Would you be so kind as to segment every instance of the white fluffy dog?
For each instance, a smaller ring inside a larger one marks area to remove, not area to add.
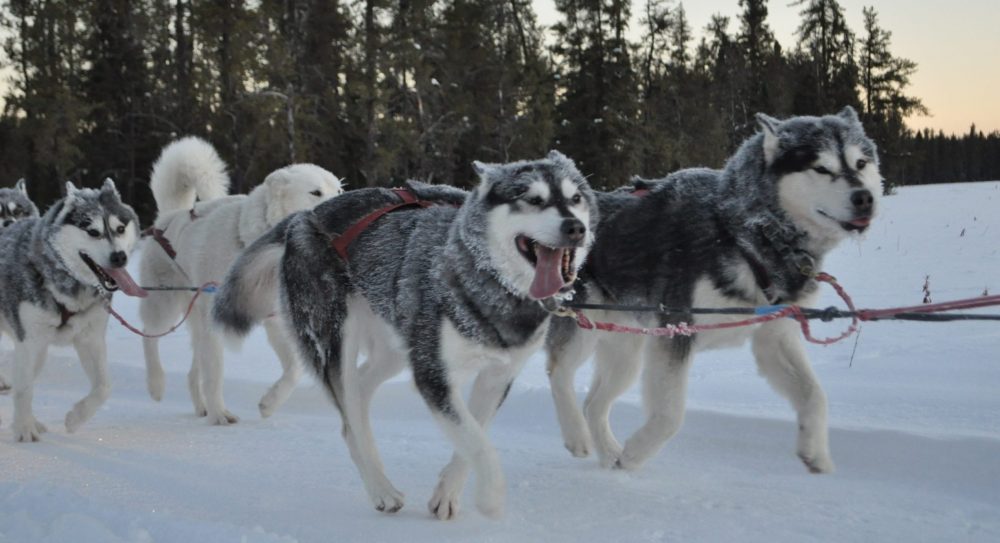
[[[211,145],[198,138],[188,136],[165,147],[153,168],[150,184],[157,204],[158,214],[155,225],[177,256],[172,259],[168,249],[151,240],[145,244],[140,263],[141,281],[148,286],[199,286],[207,282],[221,280],[241,250],[291,213],[309,208],[343,192],[341,181],[327,170],[311,164],[294,164],[275,171],[247,195],[228,195],[229,181],[225,165]],[[239,419],[225,408],[222,391],[223,353],[222,338],[211,328],[210,315],[211,299],[211,295],[199,298],[188,320],[194,358],[187,380],[196,415],[207,416],[210,424],[225,425]],[[259,406],[262,415],[267,417],[289,396],[301,372],[292,348],[277,318],[267,318],[264,323],[269,342],[281,361],[283,374],[262,399]],[[145,333],[156,335],[165,331],[181,317],[191,301],[192,292],[172,291],[154,291],[139,304]],[[151,396],[159,402],[164,392],[164,376],[156,338],[145,338],[144,343],[148,389]]]

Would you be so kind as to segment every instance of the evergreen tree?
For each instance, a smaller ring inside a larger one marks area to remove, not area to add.
[[[795,106],[797,114],[819,114],[836,111],[847,105],[861,108],[856,88],[858,83],[857,68],[854,56],[854,37],[845,20],[843,9],[836,0],[799,0],[792,5],[804,6],[801,12],[802,22],[797,30],[799,53],[795,59],[799,73],[797,78],[804,83],[800,88]]]
[[[8,36],[4,44],[4,52],[16,74],[6,97],[5,115],[21,134],[19,144],[21,148],[15,155],[25,161],[19,165],[19,175],[28,178],[31,195],[43,204],[60,197],[65,179],[80,180],[84,173],[81,162],[84,155],[80,147],[77,132],[89,110],[87,102],[79,93],[83,75],[82,63],[83,43],[79,35],[80,26],[75,7],[71,2],[53,0],[41,3],[24,0],[11,0],[5,3],[3,24]]]
[[[906,160],[912,159],[912,155],[904,150],[904,140],[910,135],[905,123],[905,118],[916,113],[926,114],[927,110],[919,99],[907,96],[905,92],[910,77],[916,70],[916,64],[910,60],[893,56],[889,49],[892,34],[878,25],[877,14],[874,8],[864,8],[864,34],[859,40],[859,64],[864,102],[862,116],[869,134],[879,144],[884,174],[887,180],[884,191],[890,191],[895,180],[908,173],[902,169]],[[975,145],[973,137],[969,145]]]
[[[560,83],[561,100],[557,105],[556,147],[575,158],[578,166],[586,174],[596,176],[595,184],[613,186],[626,182],[637,166],[634,135],[638,108],[637,81],[625,36],[630,15],[630,3],[624,0],[556,0],[556,7],[566,19],[553,27],[558,37],[554,53],[563,60]]]

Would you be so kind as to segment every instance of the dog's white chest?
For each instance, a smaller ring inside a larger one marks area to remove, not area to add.
[[[457,375],[466,376],[483,370],[491,366],[521,365],[534,352],[541,348],[547,326],[540,326],[531,339],[522,346],[506,349],[485,346],[481,343],[462,335],[448,318],[443,318],[441,330],[441,354],[450,371]]]
[[[26,333],[26,340],[61,345],[68,345],[81,333],[92,330],[97,319],[106,321],[107,315],[101,304],[95,303],[86,308],[68,307],[65,315],[44,309],[26,302],[21,304],[20,311],[20,318]],[[103,328],[99,327],[100,333],[103,333]]]
[[[759,325],[753,325],[724,329],[698,332],[694,346],[696,351],[707,350],[740,346],[746,342]],[[700,279],[695,286],[692,306],[702,308],[741,307],[751,307],[746,302],[726,296],[715,287],[709,279]],[[697,315],[693,323],[700,325],[740,321],[749,317],[746,315]]]

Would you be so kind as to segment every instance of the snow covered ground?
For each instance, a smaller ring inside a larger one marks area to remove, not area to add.
[[[794,456],[795,426],[792,410],[758,378],[747,348],[702,354],[692,372],[688,418],[683,429],[649,464],[635,474],[600,470],[594,459],[574,460],[562,447],[540,355],[535,357],[519,380],[490,432],[504,466],[508,487],[506,517],[494,522],[475,513],[469,492],[458,520],[444,523],[431,519],[424,506],[451,451],[406,377],[385,384],[375,399],[373,422],[389,476],[407,496],[407,507],[392,517],[372,510],[339,432],[339,419],[320,387],[308,376],[285,407],[265,421],[255,412],[258,399],[280,372],[261,334],[254,335],[240,353],[227,354],[226,399],[242,420],[232,427],[210,427],[192,414],[184,381],[190,355],[186,331],[161,341],[169,384],[162,404],[147,397],[140,340],[112,321],[108,332],[114,391],[106,406],[74,436],[64,433],[63,414],[87,391],[86,379],[71,350],[54,348],[35,392],[36,416],[51,429],[39,444],[15,444],[9,431],[12,409],[10,397],[0,397],[0,543],[132,541],[136,542],[451,541],[848,541],[1000,541],[1000,323],[865,323],[851,361],[854,339],[829,347],[809,346],[814,366],[829,395],[832,451],[838,470],[833,475],[810,476]],[[883,213],[863,242],[846,242],[826,263],[861,307],[919,304],[926,275],[934,302],[1000,291],[1000,182],[903,188],[884,201]],[[623,437],[643,421],[636,390],[612,412],[614,428]],[[0,371],[11,375],[10,338],[0,348]],[[118,297],[115,307],[135,319],[136,301]],[[830,336],[844,324],[842,320],[819,328]],[[585,392],[589,375],[582,371],[577,388]]]

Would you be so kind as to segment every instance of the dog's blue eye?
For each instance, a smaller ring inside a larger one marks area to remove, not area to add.
[[[534,196],[527,199],[525,200],[530,204],[536,206],[542,206],[545,202],[545,201],[542,197],[538,196]]]
[[[96,238],[100,237],[101,233],[97,230],[93,229],[88,229],[87,232],[89,236]]]
[[[571,198],[571,202],[574,204],[578,204],[582,201],[582,196],[578,193]]]
[[[860,171],[861,170],[865,168],[867,164],[867,161],[863,159],[859,159],[856,164],[856,170]]]
[[[831,174],[831,171],[826,168],[822,166],[817,166],[813,168],[814,171],[820,174],[827,175]]]
[[[124,234],[124,233],[126,229],[124,225],[121,225],[116,228],[117,235],[118,234]]]

